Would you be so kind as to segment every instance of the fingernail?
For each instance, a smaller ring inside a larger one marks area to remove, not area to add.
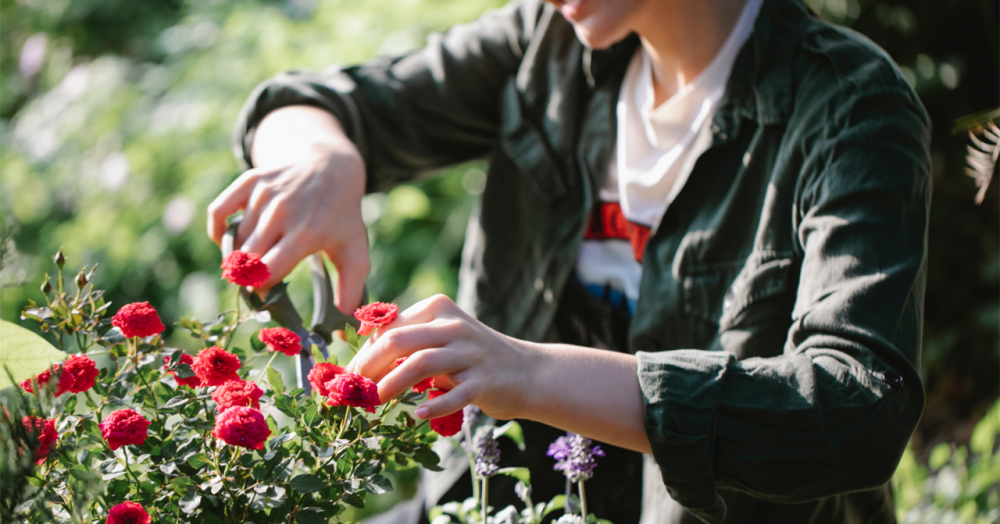
[[[416,409],[415,414],[418,418],[423,419],[427,419],[430,413],[430,409],[426,407],[422,406]]]

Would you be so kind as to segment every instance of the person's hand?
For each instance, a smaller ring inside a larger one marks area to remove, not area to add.
[[[403,312],[390,325],[380,328],[347,366],[347,371],[358,373],[378,382],[380,399],[387,400],[396,397],[425,378],[435,377],[435,386],[440,389],[451,389],[448,393],[424,403],[415,411],[417,417],[424,419],[441,417],[459,410],[470,404],[478,406],[489,416],[499,419],[515,419],[531,394],[536,349],[535,345],[505,336],[491,329],[462,311],[446,296],[438,295],[417,303]],[[395,359],[409,357],[403,364],[393,368]]]
[[[280,149],[286,139],[279,131],[286,130],[293,136],[303,128],[312,129],[311,138],[321,134],[326,139],[294,153],[295,163],[283,163],[289,156],[258,154],[258,146],[255,142],[254,160],[259,167],[246,171],[211,203],[208,214],[208,234],[218,244],[227,227],[227,218],[241,209],[245,212],[235,239],[235,245],[243,251],[260,254],[272,275],[260,291],[265,291],[288,275],[301,260],[314,253],[325,252],[337,270],[336,306],[349,315],[360,302],[369,268],[367,236],[361,213],[361,201],[365,188],[365,167],[358,151],[342,132],[331,115],[315,115],[315,107],[303,112],[293,110],[277,116],[277,123],[265,129],[268,119],[261,123],[256,141],[267,141],[268,135],[280,135],[263,148]],[[296,131],[294,118],[303,115],[308,119],[326,118],[334,122],[320,121],[325,127],[302,125]]]

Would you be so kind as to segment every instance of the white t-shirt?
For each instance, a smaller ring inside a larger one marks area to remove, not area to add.
[[[618,203],[625,219],[633,224],[655,230],[666,208],[680,191],[696,160],[710,144],[709,127],[717,105],[723,95],[735,58],[751,34],[763,0],[748,0],[736,24],[721,49],[699,76],[657,107],[653,108],[654,94],[650,59],[642,45],[631,60],[621,87],[616,108],[618,133],[615,151],[605,184],[599,191],[599,203]],[[616,305],[626,302],[631,313],[637,300],[642,267],[631,242],[624,239],[584,239],[577,264],[577,274],[581,282],[594,294]]]

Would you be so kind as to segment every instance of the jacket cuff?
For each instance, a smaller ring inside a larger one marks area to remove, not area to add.
[[[690,350],[675,350],[653,353],[638,352],[638,376],[645,406],[645,428],[652,450],[652,454],[659,466],[665,487],[672,498],[705,523],[714,524],[721,522],[726,517],[726,505],[716,490],[712,459],[716,419],[722,399],[727,369],[735,357],[727,353]]]
[[[339,120],[350,140],[356,145],[364,161],[368,165],[367,145],[361,126],[358,107],[350,96],[356,86],[354,80],[338,68],[332,68],[321,74],[297,71],[282,73],[261,83],[255,88],[242,107],[233,131],[231,142],[234,155],[243,165],[244,169],[252,167],[251,151],[256,128],[264,117],[270,112],[283,107],[295,105],[310,105],[326,110]]]

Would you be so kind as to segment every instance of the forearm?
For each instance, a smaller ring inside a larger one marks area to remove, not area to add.
[[[309,160],[335,152],[352,151],[357,154],[355,146],[346,135],[343,126],[331,113],[317,107],[302,105],[295,105],[280,108],[268,113],[257,127],[252,144],[251,155],[254,167],[280,167]]]
[[[650,453],[650,445],[644,427],[644,404],[637,374],[637,359],[632,355],[561,344],[532,344],[535,357],[530,393],[518,417],[537,421],[617,446],[646,453]]]

